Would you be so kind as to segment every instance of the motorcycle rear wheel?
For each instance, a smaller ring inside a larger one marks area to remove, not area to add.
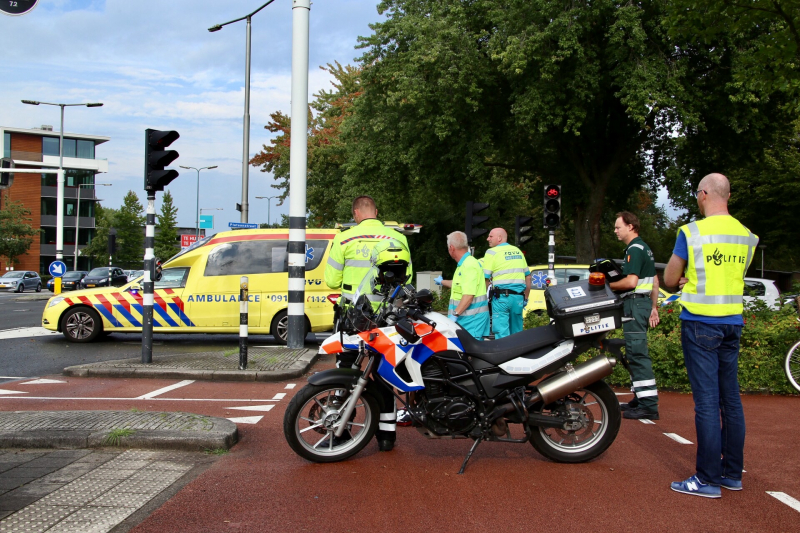
[[[621,414],[618,401],[614,392],[604,381],[598,381],[542,408],[539,412],[543,414],[556,414],[564,416],[570,412],[577,413],[582,423],[582,427],[576,430],[567,430],[556,428],[533,427],[530,442],[539,453],[553,461],[565,463],[578,463],[592,460],[604,452],[615,440],[621,424]]]
[[[377,430],[379,418],[379,408],[377,400],[366,390],[361,395],[344,433],[341,437],[334,437],[334,426],[350,393],[347,389],[334,385],[323,385],[317,386],[309,384],[299,391],[288,405],[284,418],[284,436],[294,452],[308,460],[320,463],[338,462],[347,459],[362,450],[370,441]]]

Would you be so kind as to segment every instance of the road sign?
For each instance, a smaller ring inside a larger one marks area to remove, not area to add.
[[[49,272],[51,276],[56,277],[62,277],[67,270],[66,264],[61,261],[53,261],[49,266]]]
[[[258,228],[258,224],[252,223],[229,222],[228,225],[229,228],[238,229],[254,229]]]
[[[32,10],[37,4],[39,0],[16,0],[10,1],[0,2],[0,11],[8,15],[14,16],[23,15]]]
[[[199,220],[199,228],[204,229],[213,229],[214,226],[213,223],[214,218],[213,215],[200,215]]]
[[[194,234],[182,234],[181,237],[181,246],[182,248],[186,248],[190,246],[196,242],[198,237]]]

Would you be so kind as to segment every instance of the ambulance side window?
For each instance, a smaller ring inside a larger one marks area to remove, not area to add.
[[[255,241],[245,241],[220,244],[209,253],[204,273],[205,277],[214,276],[259,274],[288,272],[288,256],[287,249],[288,241],[283,240]],[[306,251],[306,271],[318,268],[329,242],[325,240],[308,240]]]
[[[320,264],[325,253],[326,249],[331,241],[325,240],[307,240],[306,261],[306,271],[310,271],[316,269]]]
[[[187,267],[180,267],[178,268],[168,268],[163,270],[161,279],[155,282],[154,285],[156,289],[176,288],[181,288],[185,287],[187,277],[190,269]]]

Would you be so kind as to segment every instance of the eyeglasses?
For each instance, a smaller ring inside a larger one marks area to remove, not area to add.
[[[700,193],[709,194],[704,190],[698,190],[694,193],[696,197],[699,197]]]

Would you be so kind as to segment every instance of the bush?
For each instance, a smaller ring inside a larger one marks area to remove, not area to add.
[[[800,339],[800,324],[797,320],[797,311],[790,305],[778,311],[770,310],[760,299],[751,304],[747,304],[744,314],[745,324],[742,332],[739,362],[739,381],[742,392],[761,393],[796,394],[796,390],[791,386],[784,372],[784,360],[789,348]],[[648,348],[659,389],[691,392],[683,357],[680,332],[681,324],[679,317],[682,307],[677,303],[659,309],[661,321],[657,327],[648,330]],[[630,376],[620,363],[606,380],[611,384],[622,387],[630,387]],[[524,321],[525,329],[549,324],[549,316],[528,313]],[[610,334],[608,338],[623,338],[621,329]],[[596,349],[582,356],[579,361],[595,356]]]

